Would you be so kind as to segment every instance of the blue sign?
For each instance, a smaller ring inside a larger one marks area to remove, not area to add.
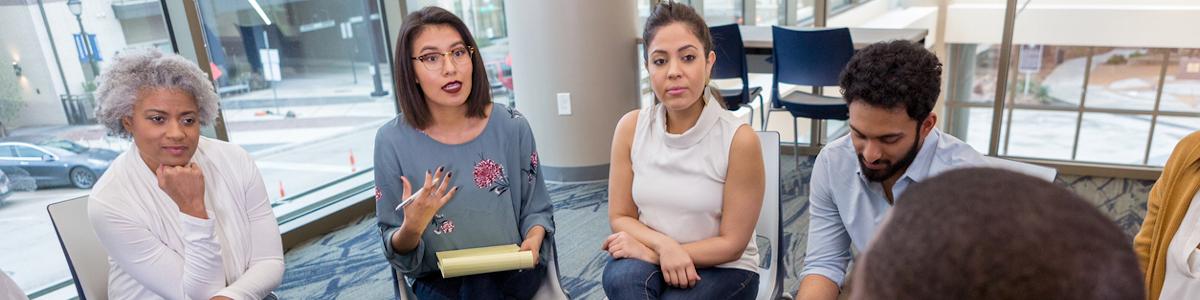
[[[81,62],[87,62],[89,57],[88,52],[84,46],[83,40],[81,39],[80,34],[73,34],[73,36],[76,47],[78,58]],[[98,62],[103,60],[98,49],[98,45],[96,39],[96,34],[88,34],[89,39],[88,40],[90,48],[91,56],[94,61]]]

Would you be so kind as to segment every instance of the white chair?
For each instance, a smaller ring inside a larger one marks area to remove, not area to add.
[[[557,257],[554,246],[549,247],[549,256],[553,260],[547,265],[546,274],[546,278],[532,299],[539,300],[556,300],[569,298],[562,287],[560,283],[559,273],[557,269]],[[397,297],[402,300],[412,300],[417,299],[407,282],[407,278],[399,274],[394,268],[389,265],[395,285],[394,291]],[[552,238],[544,240],[544,242],[554,243]]]
[[[761,144],[765,175],[765,187],[762,206],[756,228],[756,240],[763,239],[768,241],[768,247],[759,249],[760,262],[759,267],[759,286],[757,299],[780,299],[782,290],[784,277],[781,270],[783,256],[781,252],[782,230],[780,191],[780,137],[778,132],[756,132]]]
[[[87,197],[85,196],[48,205],[47,209],[56,232],[79,296],[81,300],[92,299],[107,299],[107,285],[109,268],[107,252],[101,244],[92,227],[87,214]]]
[[[1027,163],[999,158],[990,156],[983,156],[986,163],[991,167],[1008,170],[1042,179],[1052,183],[1057,176],[1057,170],[1053,168],[1045,167]]]

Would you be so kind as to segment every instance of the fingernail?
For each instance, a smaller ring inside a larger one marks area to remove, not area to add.
[[[441,172],[443,171],[443,167],[439,166],[437,170],[437,172]]]
[[[453,172],[451,171],[452,172],[448,172],[447,177],[448,178],[452,177]]]

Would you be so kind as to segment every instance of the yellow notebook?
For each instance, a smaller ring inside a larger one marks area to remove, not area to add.
[[[447,278],[503,271],[523,269],[530,269],[534,267],[535,259],[531,251],[521,251],[519,245],[505,245],[457,250],[437,252],[438,264],[443,278]]]

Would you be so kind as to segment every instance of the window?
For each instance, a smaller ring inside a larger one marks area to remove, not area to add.
[[[703,10],[702,15],[708,25],[717,25],[735,23],[742,24],[746,24],[743,14],[743,0],[691,0],[694,1],[703,1]]]
[[[0,210],[0,219],[13,221],[0,222],[0,231],[11,233],[0,237],[0,266],[27,294],[62,285],[71,278],[45,208],[49,204],[86,195],[90,190],[72,187],[67,172],[52,171],[53,164],[40,163],[40,159],[50,151],[62,158],[70,152],[56,150],[106,149],[121,152],[130,147],[127,140],[108,136],[102,126],[97,125],[93,111],[97,72],[104,69],[118,53],[132,49],[155,48],[173,51],[172,40],[168,32],[162,6],[159,1],[114,0],[110,1],[79,1],[77,9],[70,7],[75,1],[8,1],[0,6],[0,34],[0,65],[6,66],[0,73],[0,131],[8,133],[4,140],[44,146],[46,150],[25,146],[0,146],[0,166],[13,183],[14,192]]]
[[[1178,139],[1200,129],[1197,92],[1200,81],[1188,71],[1196,49],[1131,48],[1041,45],[1015,45],[1000,133],[998,152],[1004,156],[1135,166],[1162,166]],[[999,50],[996,45],[954,44],[948,46],[951,58],[948,64],[950,86],[947,91],[951,132],[981,151],[987,148],[991,134],[991,110],[995,95],[995,57]]]
[[[377,128],[397,115],[388,52],[384,36],[381,10],[377,1],[348,1],[257,2],[258,7],[246,4],[227,6],[225,2],[214,0],[199,0],[198,5],[204,35],[210,44],[207,53],[221,101],[224,124],[229,140],[247,150],[254,158],[269,191],[268,195],[277,216],[285,216],[313,202],[299,196],[346,177],[368,172],[373,164],[374,136]]]
[[[39,150],[30,147],[18,146],[13,147],[16,151],[18,157],[27,158],[41,158],[44,156],[49,154]]]
[[[15,151],[12,146],[0,146],[0,158],[13,158],[17,157]]]

